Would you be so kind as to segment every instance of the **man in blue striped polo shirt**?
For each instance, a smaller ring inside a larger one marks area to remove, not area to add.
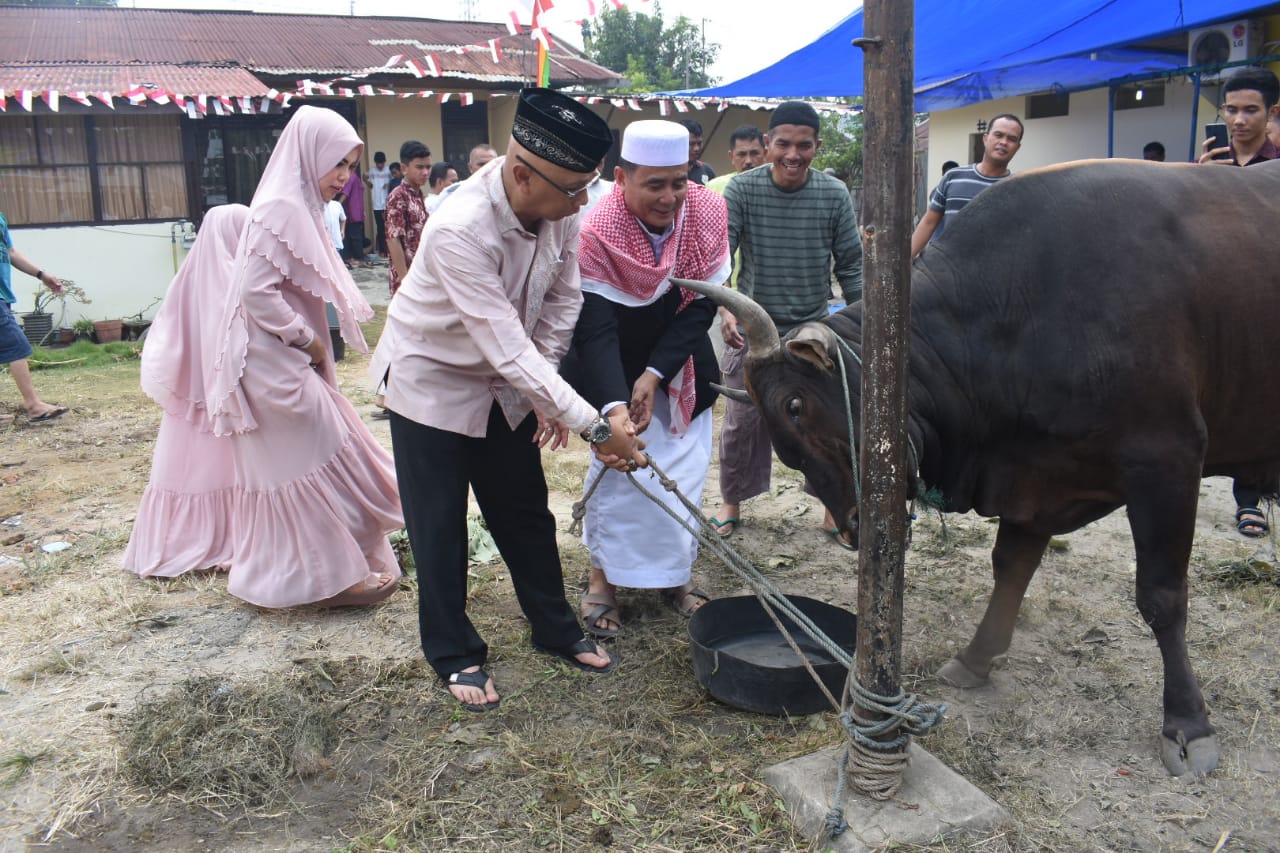
[[[1020,148],[1023,135],[1023,125],[1020,119],[1010,114],[1001,114],[992,120],[983,136],[984,154],[980,163],[955,168],[945,173],[941,181],[931,194],[927,211],[912,234],[911,251],[913,257],[923,249],[938,230],[981,192],[1012,174],[1009,164]]]

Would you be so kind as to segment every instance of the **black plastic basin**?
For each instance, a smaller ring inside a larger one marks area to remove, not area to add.
[[[715,599],[694,612],[689,628],[694,672],[700,684],[718,700],[743,710],[776,715],[803,715],[831,709],[829,703],[754,595]],[[855,647],[857,617],[849,611],[803,596],[787,596],[790,601],[842,649],[852,655]],[[839,702],[848,670],[783,614],[779,613],[781,620],[833,696]]]

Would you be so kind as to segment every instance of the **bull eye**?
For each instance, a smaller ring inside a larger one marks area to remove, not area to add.
[[[798,420],[802,411],[802,403],[800,397],[792,397],[787,401],[786,408],[787,415],[794,419]]]

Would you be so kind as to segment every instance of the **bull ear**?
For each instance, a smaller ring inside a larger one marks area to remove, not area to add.
[[[831,369],[834,364],[830,355],[837,346],[834,333],[830,328],[822,324],[810,323],[801,327],[787,341],[785,345],[789,352],[823,369]]]

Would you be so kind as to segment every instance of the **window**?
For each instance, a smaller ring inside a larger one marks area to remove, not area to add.
[[[1026,119],[1035,119],[1065,116],[1069,115],[1069,93],[1062,93],[1051,92],[1026,96]]]
[[[1121,110],[1138,109],[1150,107],[1159,107],[1164,105],[1165,88],[1163,83],[1157,82],[1124,87],[1117,89],[1115,97],[1115,110]]]
[[[37,115],[0,118],[0,205],[13,225],[52,224],[103,221],[113,222],[173,219],[189,215],[185,172],[183,168],[180,117],[141,115],[69,116]]]
[[[88,221],[94,219],[87,138],[84,132],[85,117],[76,116],[41,116],[10,116],[0,119],[0,180],[0,205],[11,225]]]

